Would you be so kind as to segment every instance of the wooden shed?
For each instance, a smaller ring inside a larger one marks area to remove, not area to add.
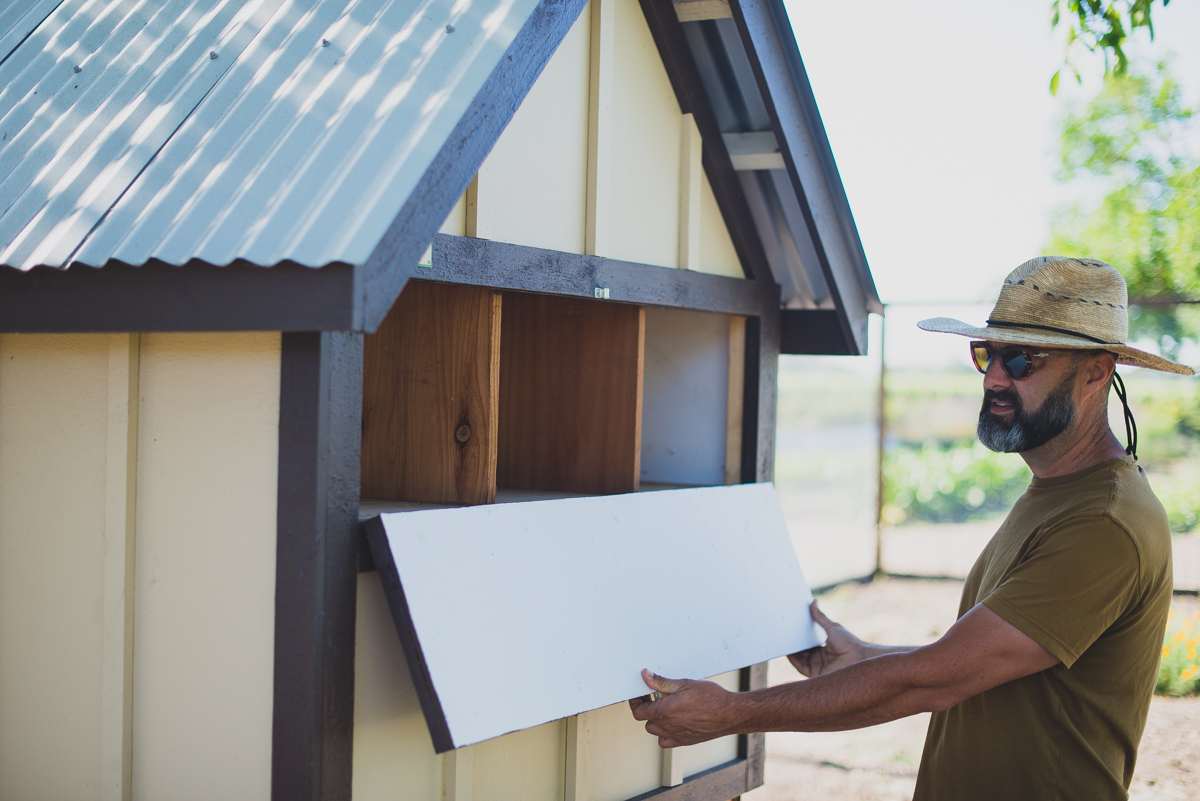
[[[407,629],[381,513],[419,509],[436,539],[444,521],[516,500],[505,519],[530,530],[567,500],[580,522],[619,513],[635,530],[675,487],[696,487],[690,509],[735,509],[772,477],[776,366],[779,353],[863,354],[868,313],[881,309],[781,0],[108,0],[16,0],[0,9],[0,799],[414,799],[418,801],[729,799],[762,783],[763,736],[747,735],[664,753],[618,703],[474,743],[439,728],[435,667]],[[763,685],[765,662],[718,675],[730,690]],[[507,655],[489,651],[473,669],[488,673]],[[591,632],[605,612],[576,622]]]

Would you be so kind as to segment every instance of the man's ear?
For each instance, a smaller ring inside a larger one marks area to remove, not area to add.
[[[1082,397],[1085,399],[1100,391],[1107,391],[1116,366],[1115,356],[1108,352],[1101,352],[1087,357],[1079,371],[1079,375],[1083,382],[1082,389]]]

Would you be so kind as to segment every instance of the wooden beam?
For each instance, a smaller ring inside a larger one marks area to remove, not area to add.
[[[827,355],[858,355],[853,341],[847,339],[838,311],[830,309],[786,309],[781,312],[780,329],[780,352],[788,354]]]
[[[500,343],[500,420],[497,483],[503,487],[605,494],[631,492],[638,488],[640,464],[642,383],[644,354],[644,310],[637,306],[514,293],[506,295]]]
[[[357,288],[364,316],[355,320],[354,330],[372,331],[377,328],[415,270],[418,259],[471,180],[584,7],[586,0],[540,0],[457,124],[363,266],[361,280]]]
[[[784,160],[773,132],[728,133],[723,135],[723,139],[729,152],[734,168],[739,171],[785,169]]]
[[[752,788],[746,786],[747,767],[745,759],[739,759],[685,778],[682,784],[673,787],[656,789],[627,800],[629,801],[727,801],[738,796]]]
[[[584,252],[590,255],[606,255],[611,245],[612,162],[613,158],[612,107],[614,60],[615,10],[616,0],[591,0],[589,82],[589,107],[585,236]]]
[[[697,270],[700,265],[700,239],[702,160],[702,140],[693,114],[683,114],[681,128],[680,199],[678,265],[682,269]]]
[[[103,629],[101,692],[100,798],[104,801],[129,801],[132,797],[132,739],[135,540],[139,390],[139,336],[135,334],[113,334],[109,343],[108,374],[109,383],[105,496]]]
[[[725,484],[741,483],[741,468],[745,388],[746,331],[746,317],[731,316],[729,320],[729,332],[726,437]]]
[[[369,498],[463,504],[491,503],[495,497],[501,294],[492,289],[412,281],[376,333],[365,336],[364,359],[362,459],[362,495]]]
[[[432,281],[480,286],[581,298],[596,298],[596,289],[607,289],[610,301],[753,316],[778,312],[779,287],[771,283],[647,265],[491,241],[439,234],[435,237],[433,266],[421,270],[420,277]]]
[[[355,268],[346,264],[334,264],[315,269],[290,262],[268,267],[242,262],[220,267],[196,261],[180,266],[154,261],[138,267],[112,262],[100,268],[76,265],[66,269],[39,267],[25,272],[0,266],[0,333],[118,333],[122,332],[350,330],[355,326]]]
[[[357,594],[357,569],[362,360],[362,335],[317,332],[283,334],[281,360],[272,757],[272,800],[350,800],[352,768],[355,610]]]
[[[729,0],[674,0],[673,4],[678,18],[681,23],[730,18],[732,14]]]
[[[739,736],[739,757],[746,761],[746,789],[754,789],[764,784],[765,748],[765,735],[762,731]],[[764,662],[741,669],[739,692],[743,692],[764,689],[768,686],[768,662]]]

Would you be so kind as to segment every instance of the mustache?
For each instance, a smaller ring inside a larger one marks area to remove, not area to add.
[[[995,390],[985,389],[983,398],[985,405],[992,401],[1000,401],[1010,404],[1016,409],[1020,409],[1020,398],[1014,390]]]

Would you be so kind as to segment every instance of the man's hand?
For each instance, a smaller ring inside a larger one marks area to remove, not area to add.
[[[869,647],[841,625],[829,620],[819,609],[817,601],[813,600],[810,608],[813,620],[824,629],[827,635],[826,644],[787,656],[789,661],[803,675],[810,678],[837,670],[871,656]]]
[[[682,679],[667,679],[643,669],[642,677],[648,687],[663,696],[654,702],[647,697],[634,698],[630,703],[634,718],[646,722],[646,731],[658,737],[660,747],[669,748],[703,742],[723,735],[735,733],[737,693],[731,693],[713,682]]]

